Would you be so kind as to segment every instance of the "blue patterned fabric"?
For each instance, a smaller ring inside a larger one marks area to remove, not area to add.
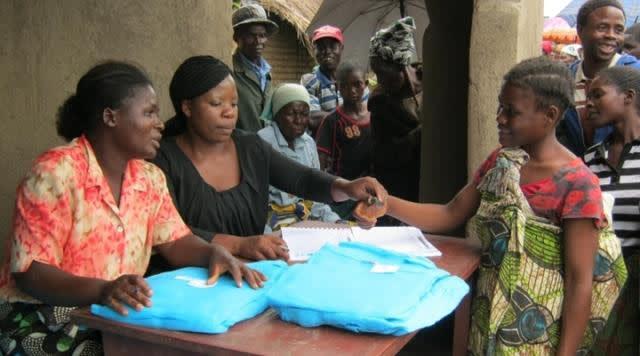
[[[402,335],[433,324],[453,311],[470,289],[463,280],[437,267],[429,260],[392,252],[361,243],[347,242],[337,246],[328,244],[312,256],[308,263],[291,266],[268,295],[270,306],[277,310],[281,319],[307,327],[329,325],[357,332],[370,332],[383,334]]]
[[[287,269],[287,263],[280,261],[262,261],[247,264],[252,268],[261,272],[269,278],[262,289],[253,290],[245,282],[242,288],[238,288],[232,278],[228,275],[222,276],[214,286],[207,288],[204,284],[208,276],[207,269],[195,267],[184,268],[169,272],[163,273],[146,278],[154,293],[152,297],[152,306],[139,312],[129,308],[129,316],[123,316],[109,308],[101,305],[91,305],[91,313],[112,320],[135,325],[154,328],[215,334],[225,332],[237,322],[251,318],[261,313],[268,308],[266,295],[278,280],[283,271]]]

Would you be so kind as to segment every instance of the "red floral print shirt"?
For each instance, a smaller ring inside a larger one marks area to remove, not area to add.
[[[10,301],[38,302],[17,289],[10,273],[27,271],[33,261],[49,264],[69,273],[79,276],[112,280],[124,274],[144,274],[150,258],[152,246],[174,241],[191,233],[174,206],[162,171],[152,164],[141,160],[132,160],[128,163],[122,183],[120,205],[116,204],[110,188],[88,140],[83,135],[68,144],[50,150],[41,155],[18,188],[13,223],[13,233],[9,239],[5,258],[0,271],[0,298]]]

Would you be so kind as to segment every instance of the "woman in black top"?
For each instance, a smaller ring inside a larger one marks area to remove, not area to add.
[[[154,161],[165,173],[178,210],[195,234],[209,241],[214,240],[228,248],[233,254],[250,259],[288,259],[288,248],[280,237],[263,235],[268,205],[268,188],[270,184],[282,190],[307,199],[324,202],[342,201],[347,199],[364,200],[373,195],[385,201],[387,191],[372,177],[349,181],[306,167],[279,154],[255,134],[234,130],[238,116],[236,87],[228,67],[220,61],[210,56],[196,56],[188,59],[178,68],[170,84],[170,95],[177,115],[167,122],[164,139]]]

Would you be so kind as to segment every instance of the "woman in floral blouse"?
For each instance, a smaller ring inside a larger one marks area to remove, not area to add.
[[[208,243],[192,234],[175,209],[162,172],[144,159],[155,157],[164,123],[159,118],[156,94],[149,79],[143,71],[130,64],[112,61],[97,65],[84,75],[77,84],[76,93],[68,98],[58,111],[57,132],[70,142],[66,145],[51,149],[37,158],[32,168],[18,188],[16,201],[12,235],[8,241],[6,257],[0,270],[0,330],[0,354],[85,354],[102,353],[98,333],[69,323],[69,312],[75,307],[97,303],[106,305],[125,315],[129,306],[138,310],[150,305],[152,291],[141,276],[145,272],[153,248],[175,266],[197,265],[209,267],[211,284],[222,273],[229,271],[240,287],[243,278],[254,288],[261,286],[264,276],[242,264],[216,243]]]

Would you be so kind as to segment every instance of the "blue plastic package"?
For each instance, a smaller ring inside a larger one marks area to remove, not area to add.
[[[129,307],[129,316],[123,316],[108,307],[100,305],[91,305],[91,313],[108,319],[130,324],[154,328],[205,333],[222,333],[238,322],[254,317],[268,308],[266,293],[276,284],[278,279],[288,266],[284,261],[261,261],[248,264],[248,266],[263,273],[268,279],[263,288],[255,290],[250,288],[245,281],[242,288],[238,288],[230,275],[222,275],[214,286],[207,286],[205,282],[208,276],[208,269],[195,267],[184,268],[152,276],[146,279],[153,291],[152,306],[139,312]]]
[[[281,277],[275,287],[271,289],[268,295],[270,305],[277,310],[281,319],[307,327],[329,325],[357,332],[371,332],[383,334],[402,335],[433,324],[453,311],[470,289],[465,281],[438,268],[429,260],[406,255],[355,242],[345,242],[337,246],[328,244],[312,256],[308,263],[291,266]]]

